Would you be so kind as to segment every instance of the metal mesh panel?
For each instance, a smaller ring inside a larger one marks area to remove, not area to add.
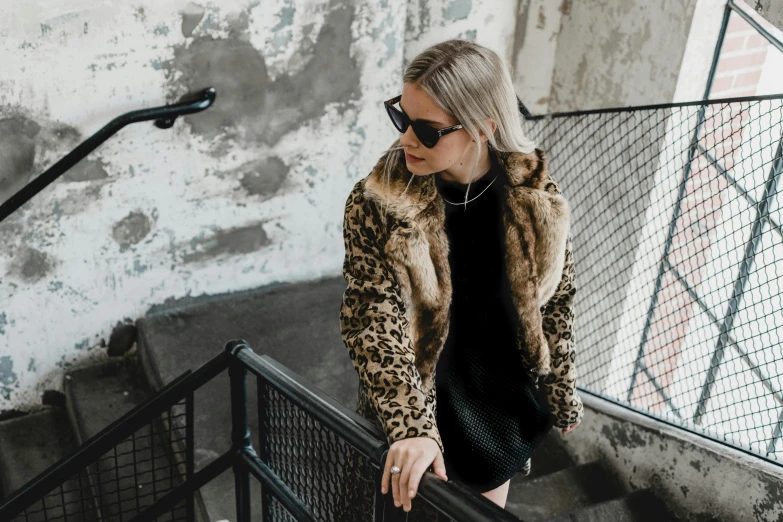
[[[16,517],[12,522],[64,521],[121,521],[130,519],[184,481],[186,440],[183,429],[186,420],[183,405],[175,405],[165,411],[152,422],[142,426],[121,442],[82,469]],[[170,512],[156,519],[161,522],[185,520],[185,501]]]
[[[365,522],[373,518],[375,481],[380,471],[367,458],[265,381],[258,379],[259,405],[259,456],[311,510],[317,520],[341,522],[361,521]],[[281,504],[270,495],[264,494],[264,521],[286,521],[294,520]]]
[[[782,101],[780,97],[668,107],[603,111],[524,120],[524,130],[548,156],[550,170],[572,207],[572,233],[577,271],[574,330],[579,387],[670,422],[776,461],[783,457],[783,342],[783,236],[780,187],[783,119]]]

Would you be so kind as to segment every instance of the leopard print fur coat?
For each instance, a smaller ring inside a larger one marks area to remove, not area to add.
[[[388,179],[383,179],[385,154],[366,177],[356,182],[346,201],[343,226],[345,253],[343,272],[347,285],[342,300],[340,316],[341,336],[360,379],[357,412],[384,430],[390,443],[403,438],[423,436],[433,438],[444,452],[436,421],[437,398],[435,393],[434,374],[438,357],[447,337],[452,292],[443,200],[436,189],[433,175],[416,176],[407,171],[402,155]],[[513,298],[519,317],[516,349],[537,383],[543,383],[556,427],[567,427],[581,420],[584,408],[577,393],[573,329],[576,282],[570,232],[570,205],[549,173],[547,159],[541,148],[528,153],[490,151],[504,168],[505,203],[502,210],[506,245],[505,261]]]

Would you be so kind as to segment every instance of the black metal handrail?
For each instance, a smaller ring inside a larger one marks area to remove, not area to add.
[[[191,99],[174,104],[128,112],[115,118],[75,148],[60,160],[30,182],[0,205],[0,223],[2,221],[104,142],[128,124],[151,120],[155,120],[155,126],[162,129],[171,128],[178,116],[199,112],[204,110],[211,106],[216,96],[216,90],[211,87],[200,92]]]
[[[0,521],[26,520],[36,505],[43,505],[44,519],[51,519],[52,500],[63,496],[63,483],[87,470],[105,454],[132,437],[137,430],[153,422],[161,414],[184,400],[186,413],[184,425],[168,428],[186,432],[184,480],[164,490],[146,506],[137,505],[122,519],[137,522],[154,520],[184,502],[186,521],[198,520],[197,493],[200,488],[231,467],[235,473],[237,522],[249,522],[250,518],[250,476],[261,482],[264,510],[263,519],[270,515],[271,499],[283,506],[289,514],[298,521],[317,521],[316,508],[310,501],[313,495],[297,493],[280,474],[269,447],[265,447],[263,433],[259,433],[259,448],[253,447],[248,423],[247,380],[248,373],[257,378],[259,398],[259,416],[267,418],[281,413],[279,404],[272,408],[273,394],[283,396],[297,411],[297,417],[307,416],[309,421],[338,438],[370,463],[373,476],[363,478],[372,481],[375,500],[370,512],[363,513],[361,520],[396,520],[406,515],[390,501],[392,493],[380,494],[380,481],[389,447],[382,429],[341,404],[292,371],[268,356],[256,354],[243,339],[229,341],[223,351],[194,371],[187,371],[156,394],[121,417],[58,462],[39,474],[0,505]],[[193,418],[194,392],[226,370],[230,379],[232,426],[232,447],[198,471],[194,471]],[[420,482],[417,498],[454,520],[520,522],[518,518],[459,482],[445,482],[427,470]],[[96,506],[93,520],[109,520],[104,501],[87,497],[89,488],[85,488],[79,501],[72,504]],[[304,438],[293,438],[304,447],[308,446]],[[271,425],[265,422],[259,424],[259,432]],[[286,453],[299,453],[301,448],[290,448]],[[137,484],[136,478],[125,475],[122,480],[135,479],[130,483]]]

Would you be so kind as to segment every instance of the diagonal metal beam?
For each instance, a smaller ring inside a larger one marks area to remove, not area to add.
[[[745,249],[738,276],[734,283],[730,300],[723,320],[721,324],[717,343],[693,418],[693,422],[699,425],[706,411],[706,407],[711,395],[716,373],[723,359],[723,355],[728,339],[728,334],[731,330],[739,308],[739,304],[755,259],[756,252],[761,241],[764,218],[769,213],[769,209],[776,196],[778,180],[783,172],[783,136],[781,136],[760,204],[756,207],[757,213],[752,226],[750,236]]]

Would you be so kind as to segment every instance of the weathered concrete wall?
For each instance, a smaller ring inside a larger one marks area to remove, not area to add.
[[[756,0],[752,1],[745,1],[743,2],[754,9],[762,16],[776,27],[783,30],[783,0]]]
[[[669,504],[670,508],[684,520],[695,522],[713,521],[715,516],[723,522],[771,521],[783,519],[783,470],[777,465],[771,464],[732,448],[666,425],[597,397],[582,393],[586,410],[584,419],[576,429],[565,435],[558,435],[566,450],[581,464],[601,459],[630,491],[649,487]]]
[[[513,54],[512,66],[515,70],[515,89],[526,108],[533,114],[545,114],[550,112],[550,99],[557,47],[561,28],[562,13],[569,9],[570,1],[555,2],[544,0],[520,0],[516,19],[517,23],[512,50]]]
[[[144,0],[136,3],[59,0],[16,4],[0,21],[0,199],[5,199],[117,115],[127,111],[173,103],[184,93],[215,86],[218,98],[209,110],[179,119],[171,130],[159,130],[151,122],[128,126],[0,225],[0,411],[34,407],[45,389],[59,389],[63,368],[105,356],[105,346],[118,322],[130,322],[155,305],[187,296],[245,289],[283,280],[303,280],[339,273],[343,258],[342,213],[345,196],[397,133],[386,121],[380,100],[399,92],[405,26],[405,4],[397,2],[316,0],[226,1],[219,4]]]
[[[664,103],[672,101],[695,6],[697,0],[685,0],[680,2],[605,2],[598,4],[591,2],[564,2],[558,39],[549,105],[549,111],[554,112]]]

